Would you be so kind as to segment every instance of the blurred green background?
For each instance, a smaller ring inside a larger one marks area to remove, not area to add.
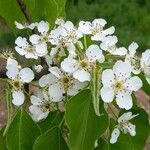
[[[133,41],[137,42],[140,46],[140,51],[150,48],[150,0],[66,0],[66,17],[67,19],[72,21],[76,24],[81,20],[92,20],[96,18],[104,18],[108,22],[107,26],[115,26],[116,30],[116,35],[118,36],[119,40],[119,45],[126,46],[126,47]],[[9,28],[5,25],[5,21],[0,17],[0,47],[14,47],[14,43],[15,35],[10,32],[10,28]],[[43,8],[47,7],[47,11],[48,10],[50,10],[47,6],[47,4],[46,0],[42,0],[44,1],[38,1],[40,7],[35,11],[39,12],[42,17],[42,13],[46,10],[43,10]],[[25,3],[29,6],[29,10],[32,15],[34,13],[33,9],[34,5],[32,4],[34,0],[24,0]],[[50,14],[55,13],[54,9],[55,8],[50,6],[51,4],[48,5],[51,7],[52,12],[50,12],[46,15],[52,15]],[[7,15],[9,12],[6,8],[5,10],[4,8],[3,13]],[[3,0],[0,0],[1,3],[5,6],[6,6],[5,2],[7,2]],[[63,3],[64,3],[65,0],[56,0]],[[15,8],[19,6],[14,5],[14,10],[16,10]],[[52,4],[53,0],[50,0]],[[12,17],[17,18],[14,16],[10,16]],[[11,0],[7,0],[7,1],[11,1],[12,2]],[[0,12],[2,12],[1,9]]]
[[[150,0],[68,0],[66,6],[67,18],[75,23],[78,23],[80,19],[81,20],[91,20],[95,18],[99,18],[100,17],[105,19],[108,23],[108,27],[113,25],[116,29],[116,35],[118,36],[119,40],[119,44],[124,45],[122,46],[127,46],[133,41],[137,42],[140,46],[140,49],[143,50],[150,48]]]

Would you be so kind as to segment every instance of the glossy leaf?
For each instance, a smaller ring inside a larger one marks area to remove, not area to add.
[[[10,126],[6,135],[7,146],[9,150],[23,150],[32,149],[35,139],[40,135],[40,131],[39,127],[35,124],[29,115],[23,109],[19,109],[16,114]]]
[[[93,108],[92,101],[92,96],[90,90],[87,89],[82,91],[78,94],[69,100],[66,105],[66,109],[65,118],[68,126],[70,130],[70,136],[69,141],[70,149],[73,150],[90,150],[94,148],[94,144],[97,139],[104,133],[108,126],[108,117],[105,113],[102,102],[100,105],[100,113],[102,114],[101,116],[97,116]]]
[[[8,26],[15,32],[16,30],[15,23],[14,25],[15,20],[23,22],[21,21],[25,21],[25,18],[17,2],[17,0],[0,0],[0,16],[2,16],[5,20]]]
[[[41,130],[43,133],[47,131],[47,130],[52,128],[53,127],[58,126],[62,120],[63,116],[63,113],[59,112],[60,111],[56,111],[54,112],[50,112],[48,116],[45,120],[40,121],[38,124],[40,126]]]
[[[68,147],[65,141],[62,136],[60,129],[56,127],[55,127],[51,129],[46,132],[40,136],[39,137],[35,142],[33,150],[43,150],[41,149],[46,150],[68,150]]]

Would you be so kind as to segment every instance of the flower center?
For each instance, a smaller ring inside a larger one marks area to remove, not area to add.
[[[49,39],[47,34],[46,34],[42,36],[41,41],[44,42],[48,42],[48,38]]]
[[[98,33],[101,33],[103,29],[103,27],[98,24],[95,25],[94,24],[91,30],[93,36],[94,35]]]
[[[79,66],[82,68],[80,69],[88,69],[90,65],[88,61],[86,60],[82,60],[79,62]]]
[[[125,89],[124,88],[124,86],[123,81],[116,81],[113,85],[114,89],[118,91],[119,90]]]
[[[29,45],[26,49],[27,51],[27,52],[31,53],[35,50],[34,49],[33,47]]]
[[[40,107],[43,112],[49,111],[52,111],[56,110],[56,107],[55,103],[54,103],[50,101],[45,101],[47,102],[42,102],[42,105],[41,103]]]
[[[72,87],[73,83],[73,78],[67,74],[63,74],[65,75],[62,75],[59,81],[61,85],[64,89],[66,91],[67,91]]]
[[[20,83],[20,80],[16,80],[12,82],[13,89],[16,90],[21,89],[23,85],[21,81]]]

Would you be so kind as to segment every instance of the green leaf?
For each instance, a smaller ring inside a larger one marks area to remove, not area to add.
[[[105,140],[101,138],[98,140],[98,144],[97,142],[98,146],[93,150],[109,150],[109,143]]]
[[[38,124],[40,126],[41,130],[43,133],[47,131],[49,129],[50,129],[55,126],[59,126],[60,122],[61,122],[63,117],[63,113],[62,113],[58,111],[53,111],[55,112],[50,112],[48,116],[45,120],[40,121]]]
[[[80,93],[73,97],[67,102],[66,107],[66,111],[65,116],[66,122],[70,130],[69,144],[71,150],[90,150],[94,148],[94,144],[96,139],[100,139],[98,138],[104,133],[108,126],[109,120],[108,122],[108,117],[104,110],[103,105],[104,104],[100,104],[101,107],[100,112],[103,115],[99,116],[96,115],[92,105],[92,101],[91,97],[92,97],[90,90],[87,89],[80,92]]]
[[[60,129],[56,127],[55,127],[51,129],[46,132],[40,136],[39,137],[35,142],[33,150],[43,150],[41,149],[46,150],[68,150],[68,147],[65,141],[62,136]]]
[[[12,122],[9,127],[8,132],[6,134],[6,138],[7,146],[9,150],[28,150],[32,149],[35,140],[40,134],[40,130],[39,128],[33,121],[26,111],[25,112],[22,108],[18,110]]]
[[[21,22],[25,20],[25,18],[21,10],[20,9],[19,4],[18,6],[17,0],[0,0],[0,16],[2,16],[5,20],[8,26],[9,26],[15,33],[16,29],[14,22],[15,20],[20,21],[21,21]]]
[[[48,21],[50,23],[51,27],[53,27],[56,19],[58,17],[65,17],[65,8],[66,0],[41,0],[43,1],[39,0],[35,0],[35,9],[32,8],[32,17],[34,21],[38,21],[42,19],[44,19]]]
[[[123,134],[122,132],[118,139],[117,143],[113,144],[110,144],[110,150],[115,150],[119,149],[124,150],[140,150],[144,149],[144,148],[146,141],[148,138],[150,134],[150,126],[148,120],[148,116],[144,110],[142,109],[139,109],[135,110],[130,110],[135,114],[139,114],[138,116],[131,120],[132,123],[136,125],[136,136],[133,137],[128,134]]]
[[[139,75],[139,76],[141,79],[143,83],[143,88],[142,86],[143,91],[145,91],[150,97],[150,85],[147,81],[144,75],[142,74]]]
[[[6,138],[7,137],[3,136],[4,129],[3,127],[0,131],[0,149],[3,150],[7,150],[6,145]]]

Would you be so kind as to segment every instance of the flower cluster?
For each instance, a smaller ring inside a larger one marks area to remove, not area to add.
[[[101,71],[96,76],[100,77],[100,83],[99,96],[104,103],[112,103],[119,109],[129,110],[133,107],[132,97],[133,93],[139,90],[142,86],[142,81],[139,76],[139,74],[143,74],[150,85],[150,50],[146,50],[140,57],[136,51],[138,48],[138,44],[134,42],[130,44],[128,48],[117,46],[118,38],[114,35],[115,29],[113,26],[108,28],[104,26],[108,23],[103,19],[96,19],[91,22],[87,21],[80,21],[77,27],[70,21],[65,21],[60,18],[56,20],[54,28],[50,30],[48,22],[42,21],[38,23],[26,24],[25,25],[15,22],[17,28],[21,30],[31,29],[33,34],[30,34],[29,38],[18,36],[15,42],[16,46],[15,47],[16,52],[27,59],[45,59],[46,64],[49,72],[40,77],[38,82],[39,90],[38,94],[30,96],[31,102],[29,110],[34,120],[37,121],[47,117],[49,112],[58,109],[58,105],[61,101],[65,102],[85,88],[91,88],[91,83],[93,79],[92,73],[93,69],[98,67]],[[37,73],[41,72],[43,68],[42,63],[30,68],[22,68],[14,58],[10,57],[7,60],[7,75],[10,80],[9,82],[12,89],[12,101],[14,105],[19,106],[23,104],[25,99],[24,90],[24,85],[30,83],[34,78],[33,68]],[[136,135],[135,129],[135,125],[130,124],[129,120],[135,117],[131,112],[127,112],[118,118],[118,124],[112,134],[110,142],[115,143],[121,131],[126,134],[128,133],[132,136]]]

